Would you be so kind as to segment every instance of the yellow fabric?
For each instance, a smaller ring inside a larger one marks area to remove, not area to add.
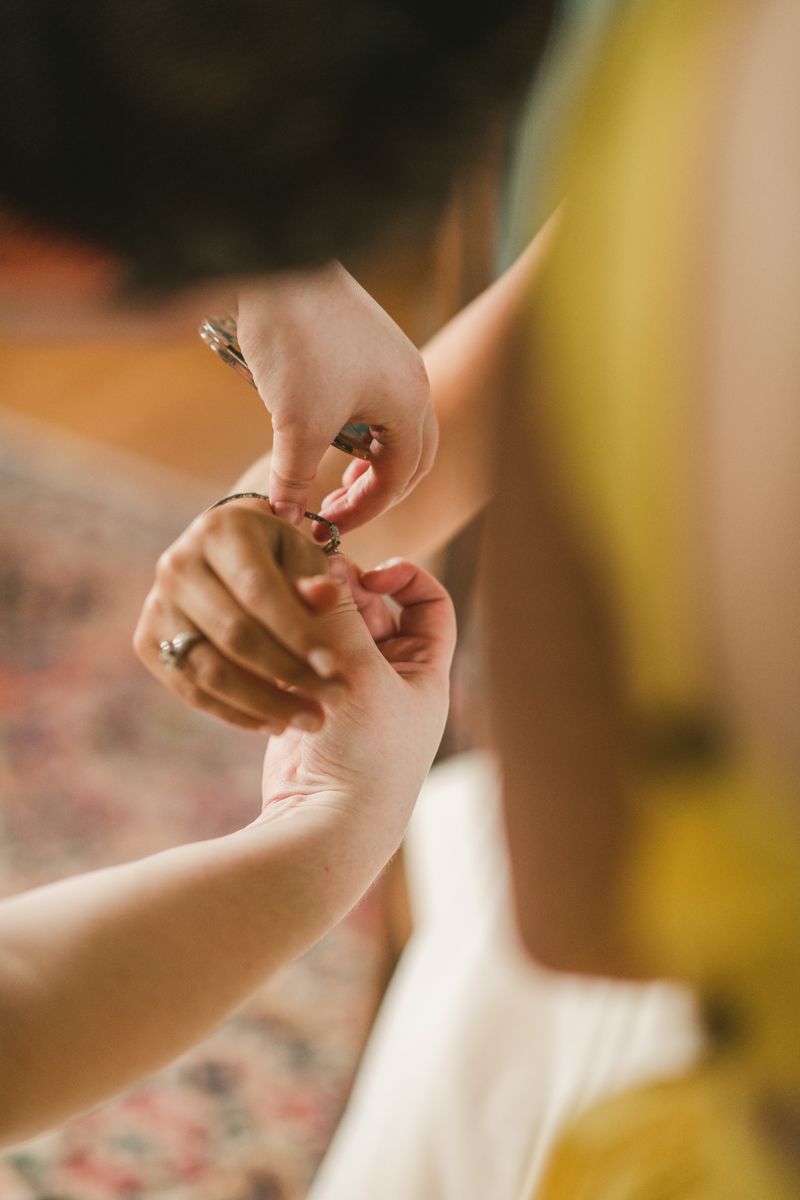
[[[692,338],[699,305],[693,269],[701,245],[708,170],[743,0],[630,0],[611,30],[565,156],[557,192],[568,197],[558,245],[536,301],[537,372],[544,378],[550,430],[568,504],[618,612],[630,698],[645,722],[669,722],[673,715],[714,713],[698,599],[695,439],[699,425]],[[800,832],[766,767],[739,746],[643,773],[639,790],[639,831],[622,899],[632,938],[653,972],[693,982],[709,1015],[709,1056],[692,1077],[622,1095],[586,1113],[562,1140],[538,1196],[542,1200],[778,1200],[800,1194],[800,1157],[792,1167],[789,1141],[800,1128]]]

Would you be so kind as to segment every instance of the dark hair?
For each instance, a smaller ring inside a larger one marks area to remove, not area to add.
[[[132,288],[166,289],[222,274],[256,272],[321,262],[332,256],[358,253],[382,238],[421,232],[438,213],[458,170],[483,147],[493,123],[523,87],[545,40],[553,0],[226,0],[3,0],[0,20],[0,208],[114,251],[130,265]]]

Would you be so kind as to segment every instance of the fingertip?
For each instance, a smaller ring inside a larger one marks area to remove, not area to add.
[[[316,613],[321,615],[333,609],[338,601],[338,589],[333,581],[329,577],[320,575],[309,577],[303,577],[295,580],[295,587],[306,604]]]
[[[379,564],[371,570],[378,571],[386,570],[408,561],[401,556],[395,556]]]
[[[275,722],[267,722],[255,727],[255,732],[260,732],[269,736],[281,736],[285,731],[286,726]]]
[[[303,510],[300,505],[292,502],[280,501],[271,502],[271,508],[274,514],[291,525],[295,526],[299,525],[304,515]]]
[[[316,647],[309,651],[306,657],[309,664],[319,677],[326,680],[331,678],[336,674],[338,665],[337,658],[333,651],[326,647]]]
[[[304,732],[312,733],[317,732],[321,729],[324,722],[324,716],[308,711],[300,711],[292,715],[289,723],[292,727]]]
[[[342,555],[338,554],[333,554],[329,560],[330,577],[336,584],[343,584],[348,582],[348,563],[346,558]]]
[[[349,487],[339,489],[325,498],[321,510],[322,515],[336,524],[341,533],[350,532],[380,515],[401,497],[406,480],[399,481],[387,480],[373,469],[360,475]]]

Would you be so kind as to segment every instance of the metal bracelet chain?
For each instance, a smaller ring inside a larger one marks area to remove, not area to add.
[[[329,556],[337,551],[341,543],[338,527],[332,522],[318,514],[307,511],[303,515],[309,519],[323,523],[328,527],[330,535],[329,541],[322,548],[324,553]],[[255,498],[269,502],[269,496],[253,492],[247,492],[227,496],[211,505],[208,511],[226,504],[234,500],[248,498]]]

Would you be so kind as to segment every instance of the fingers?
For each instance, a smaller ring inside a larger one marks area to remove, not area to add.
[[[324,711],[318,703],[281,688],[276,684],[242,668],[219,652],[216,646],[204,637],[188,653],[180,669],[166,669],[161,661],[147,628],[156,616],[167,641],[184,631],[199,632],[192,620],[179,609],[164,605],[154,588],[148,598],[134,638],[134,648],[147,667],[172,691],[191,706],[246,729],[257,729],[270,733],[281,733],[289,725],[309,732],[319,729],[324,721]]]
[[[264,502],[248,501],[211,511],[195,522],[159,560],[156,584],[142,612],[134,646],[149,669],[166,685],[192,705],[247,728],[288,724],[305,717],[317,727],[324,718],[322,704],[337,706],[346,694],[346,683],[336,676],[340,663],[323,616],[338,603],[338,589],[327,576],[327,561],[318,548],[273,516]],[[184,670],[166,670],[159,657],[161,642],[185,631],[197,631],[205,640],[192,650]]]
[[[348,580],[353,600],[372,640],[378,644],[394,636],[397,631],[395,620],[384,601],[382,596],[365,588],[361,582],[361,572],[354,564],[349,563]]]
[[[372,459],[368,470],[359,475],[350,486],[331,497],[326,497],[321,514],[335,523],[343,534],[377,517],[401,497],[418,467],[423,448],[422,429],[406,421],[393,428],[377,432],[372,443]]]
[[[348,585],[329,620],[344,657],[357,646],[366,646],[365,633],[379,644],[385,658],[393,664],[421,664],[447,674],[455,645],[456,625],[454,609],[447,591],[428,571],[405,559],[394,559],[364,574],[341,554],[331,559],[331,572]],[[397,624],[381,598],[386,594],[402,609]],[[343,626],[342,615],[349,623]]]
[[[454,609],[446,589],[428,572],[408,560],[394,559],[361,575],[360,584],[364,590],[388,596],[401,608],[398,634],[383,645],[384,655],[393,663],[422,663],[447,671],[449,667],[455,645],[456,625]]]
[[[404,498],[431,469],[435,460],[439,438],[439,431],[438,420],[432,403],[428,403],[423,426],[423,441],[422,450],[417,468],[400,499]]]
[[[333,686],[325,680],[319,678],[308,664],[292,653],[269,631],[270,625],[258,621],[237,602],[237,598],[204,563],[192,562],[186,566],[172,591],[175,604],[218,650],[230,661],[263,679],[277,680],[300,689],[306,694],[323,699]],[[292,612],[289,623],[294,623],[295,616]],[[311,615],[301,613],[303,619]],[[314,641],[319,642],[318,632]]]
[[[438,424],[433,407],[429,402],[421,419],[415,422],[407,421],[376,433],[372,445],[372,460],[370,464],[350,465],[343,475],[342,487],[326,497],[322,505],[321,514],[337,524],[341,533],[346,533],[373,519],[405,496],[430,469],[434,460],[438,441]]]
[[[355,458],[349,463],[342,476],[342,486],[345,490],[351,486],[359,477],[369,469],[370,463],[364,460]]]
[[[247,528],[229,524],[223,529],[212,530],[205,539],[204,564],[194,559],[184,563],[179,577],[174,580],[173,593],[179,606],[191,616],[207,636],[226,656],[266,677],[275,677],[313,695],[324,695],[325,687],[308,665],[320,648],[330,651],[332,674],[336,661],[331,647],[321,639],[322,631],[318,620],[298,598],[296,587],[288,575],[306,562],[306,551],[278,553],[281,561],[265,557],[262,547]],[[306,542],[308,549],[318,555],[317,549]]]
[[[368,471],[346,484],[347,492],[335,501],[329,518],[348,531],[377,516],[400,498],[413,479],[428,469],[436,441],[429,380],[422,357],[400,328],[337,262],[315,271],[288,272],[264,285],[239,288],[237,320],[240,345],[274,424],[274,443],[269,490],[274,512],[292,524],[299,524],[323,455],[342,426],[347,422],[367,423],[372,429],[374,459]]]
[[[315,613],[322,614],[332,610],[336,606],[338,599],[338,590],[335,584],[329,579],[322,575],[298,578],[294,582],[297,590],[303,598],[305,602]]]

